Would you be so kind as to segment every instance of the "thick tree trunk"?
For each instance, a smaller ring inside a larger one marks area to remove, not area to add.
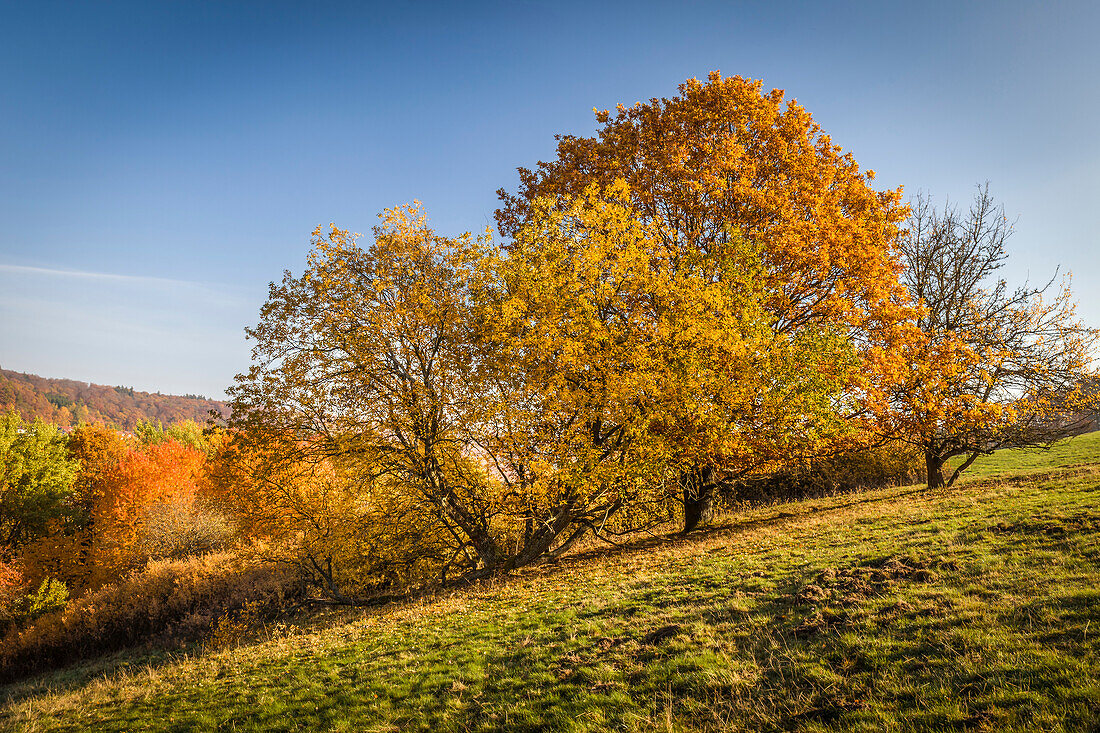
[[[932,451],[926,451],[927,485],[928,489],[935,489],[944,487],[945,481],[943,474],[943,467],[946,460],[938,454]]]
[[[495,569],[500,565],[503,559],[503,554],[488,529],[482,521],[467,510],[455,492],[448,489],[439,502],[440,507],[445,517],[455,525],[465,534],[485,569]]]
[[[549,518],[530,535],[526,539],[524,547],[512,558],[507,562],[506,567],[510,569],[530,564],[548,553],[555,539],[565,531],[572,524],[569,508],[567,505],[558,508],[553,516]]]
[[[683,492],[684,510],[684,520],[683,533],[690,532],[711,522],[714,516],[716,489],[714,482],[713,470],[710,466],[683,473],[680,479]]]

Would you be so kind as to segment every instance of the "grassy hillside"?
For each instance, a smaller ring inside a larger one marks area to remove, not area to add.
[[[1086,435],[1064,454],[1000,455],[984,460],[980,472],[1015,471],[1014,476],[972,481],[938,492],[905,487],[764,508],[725,519],[724,525],[695,538],[655,537],[624,548],[597,551],[482,586],[383,609],[334,613],[268,629],[250,643],[174,657],[122,657],[9,687],[0,724],[23,730],[732,730],[1097,730],[1100,714],[1100,465],[1050,469],[1057,463],[1100,462],[1100,442]]]
[[[1014,449],[1002,450],[988,456],[979,457],[959,479],[973,480],[1006,475],[1018,475],[1074,466],[1079,466],[1100,461],[1100,430],[1059,443],[1048,449]]]
[[[115,387],[93,384],[67,379],[56,379],[0,369],[0,412],[15,409],[27,420],[39,417],[48,422],[64,427],[84,422],[109,424],[124,430],[132,430],[140,420],[169,424],[185,420],[205,421],[211,410],[227,411],[224,403],[196,395],[166,395],[143,392],[120,386]]]

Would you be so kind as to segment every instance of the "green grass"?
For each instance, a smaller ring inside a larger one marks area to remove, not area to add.
[[[235,648],[173,657],[125,656],[63,671],[8,688],[0,725],[21,730],[330,730],[338,731],[747,730],[867,731],[900,730],[1098,730],[1100,710],[1100,464],[1067,469],[1056,466],[1100,461],[1100,441],[1085,435],[1062,454],[992,456],[980,470],[1016,472],[1017,476],[966,483],[936,492],[904,487],[769,507],[725,518],[723,526],[694,538],[658,537],[633,547],[594,553],[469,589],[386,609],[332,613],[312,618],[307,626],[269,629],[262,640]]]
[[[998,451],[991,455],[979,457],[960,478],[971,480],[1011,474],[1031,473],[1090,463],[1100,460],[1100,430],[1060,442],[1048,449],[1037,448],[1025,449],[1007,449]],[[952,463],[952,469],[960,463],[962,459],[955,459]]]

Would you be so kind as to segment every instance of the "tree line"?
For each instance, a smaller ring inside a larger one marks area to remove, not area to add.
[[[37,417],[54,424],[68,428],[84,423],[101,423],[114,426],[132,432],[140,421],[149,421],[171,424],[188,420],[205,421],[211,410],[226,411],[224,403],[198,395],[163,395],[137,391],[130,387],[96,385],[69,379],[55,379],[0,369],[0,410],[16,409],[24,419],[32,420]]]
[[[875,191],[872,173],[835,145],[801,106],[755,81],[716,74],[681,84],[679,95],[597,113],[600,128],[594,137],[560,136],[555,159],[521,171],[517,191],[500,191],[497,232],[447,237],[432,230],[419,203],[386,211],[368,243],[335,225],[315,231],[307,270],[274,285],[254,329],[254,365],[230,388],[237,486],[250,486],[271,517],[303,514],[302,503],[319,496],[328,513],[316,525],[317,537],[346,537],[353,557],[387,557],[395,566],[474,575],[497,572],[551,557],[587,535],[605,538],[677,516],[686,532],[710,521],[721,489],[773,474],[801,460],[895,445],[922,455],[930,487],[950,484],[976,456],[1006,446],[1041,445],[1090,427],[1098,403],[1090,357],[1098,333],[1075,320],[1068,285],[1010,288],[998,277],[1011,227],[984,187],[969,212],[936,209],[926,198],[903,204],[901,190]],[[340,561],[325,550],[307,560],[333,594],[338,594]],[[951,459],[962,464],[945,477]]]

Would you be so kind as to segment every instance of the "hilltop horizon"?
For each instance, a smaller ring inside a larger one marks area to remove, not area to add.
[[[172,394],[145,391],[124,385],[108,385],[68,378],[50,377],[7,369],[0,365],[0,411],[17,410],[24,419],[41,418],[60,427],[70,427],[82,422],[109,424],[125,430],[132,430],[140,420],[169,424],[186,420],[206,421],[212,409],[228,415],[228,407],[224,401],[196,393]]]

